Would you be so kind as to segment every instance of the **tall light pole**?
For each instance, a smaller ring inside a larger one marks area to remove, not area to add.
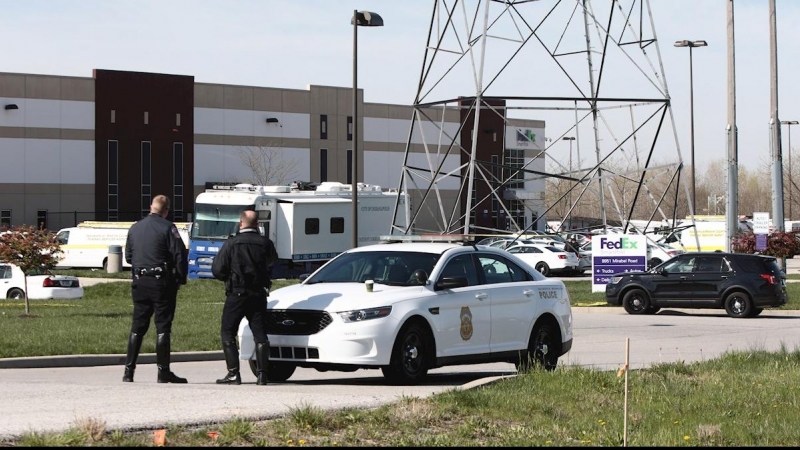
[[[691,190],[692,194],[691,205],[691,213],[696,215],[696,175],[694,135],[694,119],[693,96],[693,74],[692,51],[693,47],[700,47],[707,46],[707,42],[703,40],[690,41],[688,40],[683,40],[679,41],[675,41],[674,47],[689,47],[690,77],[690,104],[691,138],[691,155],[692,177]]]
[[[572,142],[577,138],[573,137],[563,137],[562,140],[569,141],[570,150],[569,157],[569,168],[570,176],[572,176]],[[571,198],[571,187],[568,193],[568,211],[572,209]],[[571,230],[571,220],[567,228]]]
[[[352,217],[352,248],[358,247],[358,219],[357,190],[358,185],[357,180],[358,156],[358,121],[357,108],[358,104],[357,75],[357,32],[358,26],[367,26],[372,27],[379,26],[383,26],[383,20],[380,15],[372,12],[355,10],[351,22],[353,26],[353,111],[352,128],[353,150],[351,161]]]
[[[792,153],[791,140],[791,126],[800,124],[799,121],[794,120],[792,121],[780,121],[780,125],[786,125],[789,127],[788,132],[788,155],[789,177],[789,206],[788,210],[789,216],[789,221],[793,220],[792,211],[792,193],[793,189],[792,174],[792,168],[791,157]]]

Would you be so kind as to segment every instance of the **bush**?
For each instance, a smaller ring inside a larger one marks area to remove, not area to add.
[[[767,249],[760,252],[760,254],[782,258],[788,258],[800,252],[800,246],[795,233],[787,232],[773,232],[767,236]],[[757,253],[755,244],[756,238],[753,232],[737,234],[732,241],[731,247],[734,252],[739,253]]]

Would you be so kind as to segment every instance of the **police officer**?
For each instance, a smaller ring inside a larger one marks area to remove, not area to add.
[[[127,348],[127,356],[123,381],[132,382],[142,340],[150,325],[150,320],[153,315],[157,333],[156,350],[158,372],[157,383],[187,383],[187,379],[176,376],[170,369],[170,342],[171,328],[176,306],[176,298],[179,286],[186,284],[188,268],[186,257],[186,248],[175,225],[166,218],[169,212],[170,202],[165,195],[157,195],[151,201],[150,214],[132,225],[128,232],[125,251],[125,259],[131,266],[132,276],[133,320]]]
[[[236,336],[241,319],[247,317],[256,345],[257,385],[267,385],[267,367],[269,355],[269,346],[265,324],[268,291],[271,285],[271,266],[278,256],[274,245],[270,239],[261,235],[257,228],[257,211],[247,210],[240,214],[239,233],[225,242],[213,261],[212,270],[214,277],[225,282],[226,299],[221,320],[221,339],[228,372],[226,376],[216,381],[217,384],[241,384]]]

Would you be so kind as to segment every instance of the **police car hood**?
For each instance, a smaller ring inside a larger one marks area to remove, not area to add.
[[[285,287],[271,292],[268,298],[268,309],[298,309],[321,310],[332,312],[338,312],[364,308],[388,306],[398,302],[422,295],[426,289],[422,286],[401,287],[384,285],[379,283],[374,284],[373,292],[367,292],[365,284],[361,283],[349,282],[351,283],[331,283],[299,284]]]

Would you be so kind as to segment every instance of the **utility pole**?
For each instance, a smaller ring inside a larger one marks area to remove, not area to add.
[[[727,188],[726,217],[726,228],[727,234],[726,251],[731,252],[731,240],[738,231],[738,151],[736,119],[735,90],[735,55],[734,32],[734,9],[733,0],[726,0],[727,20],[727,79],[728,101],[727,145],[728,165]]]
[[[778,86],[777,53],[776,9],[775,0],[769,0],[770,42],[770,128],[772,167],[772,192],[773,214],[773,227],[776,232],[783,232],[785,228],[783,204],[783,174],[781,140],[781,128],[778,113]],[[781,257],[781,269],[786,272],[786,259]]]

